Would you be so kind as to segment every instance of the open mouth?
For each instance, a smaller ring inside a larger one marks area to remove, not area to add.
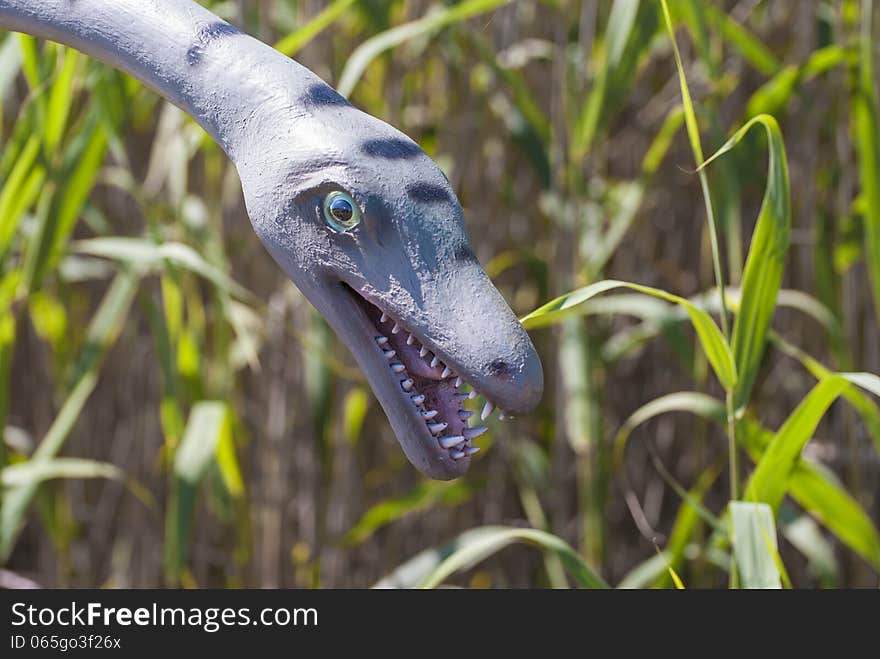
[[[388,367],[387,376],[397,384],[400,395],[413,415],[421,419],[425,429],[424,440],[435,442],[438,449],[445,451],[452,460],[459,461],[468,458],[480,450],[473,442],[488,430],[484,425],[471,426],[469,422],[477,417],[476,412],[465,409],[465,401],[476,399],[480,393],[449,365],[450,361],[439,350],[426,347],[426,340],[365,298],[347,284],[342,284],[365,313],[372,326],[374,345]],[[496,407],[487,400],[483,405],[477,422],[487,419]],[[499,419],[505,416],[499,409]]]

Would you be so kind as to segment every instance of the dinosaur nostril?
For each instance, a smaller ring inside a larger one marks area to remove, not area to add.
[[[496,359],[489,363],[488,368],[489,373],[494,377],[498,377],[509,378],[512,374],[514,369],[512,367],[509,363],[501,359]]]

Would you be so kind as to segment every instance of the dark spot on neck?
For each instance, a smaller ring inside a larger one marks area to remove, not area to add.
[[[315,107],[334,106],[341,107],[350,106],[350,103],[342,96],[328,85],[324,83],[319,82],[310,85],[301,98],[302,103],[308,107],[317,108]]]
[[[417,157],[423,153],[422,149],[414,142],[399,138],[387,138],[385,139],[373,139],[363,142],[361,146],[361,151],[365,154],[372,157],[393,160],[398,160],[409,159]]]
[[[195,40],[187,52],[187,60],[190,65],[198,64],[201,60],[205,49],[209,43],[224,36],[242,34],[236,27],[224,22],[215,22],[215,23],[203,25],[198,29]]]
[[[439,185],[419,182],[407,186],[406,191],[410,198],[418,202],[431,204],[434,203],[446,203],[451,201],[451,196],[447,188]]]

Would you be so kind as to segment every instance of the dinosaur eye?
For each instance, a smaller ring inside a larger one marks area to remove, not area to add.
[[[323,210],[325,221],[332,230],[340,233],[349,231],[355,227],[360,221],[360,210],[350,195],[340,191],[334,191],[327,195],[324,201]]]

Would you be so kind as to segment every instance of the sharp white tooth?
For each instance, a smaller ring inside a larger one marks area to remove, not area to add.
[[[460,436],[451,436],[441,437],[439,441],[442,447],[446,449],[449,449],[457,445],[462,443],[464,441],[464,437],[459,435]]]
[[[421,406],[425,399],[425,395],[419,394],[417,395],[411,396],[411,399],[416,406]]]
[[[386,313],[382,312],[380,319],[380,323],[381,321],[383,323],[387,321],[388,317]]]
[[[453,373],[449,367],[448,366],[443,368],[443,370],[441,374],[441,379],[446,379],[446,378],[451,376]]]
[[[450,455],[453,459],[457,460],[462,458],[465,457],[466,453],[462,451],[452,451],[451,450]]]
[[[396,373],[401,373],[405,371],[405,367],[402,363],[398,362],[395,362],[390,365],[393,372]]]
[[[461,410],[460,409],[459,414],[461,420],[465,421],[471,417],[474,413],[473,411],[467,410]]]
[[[420,357],[424,358],[429,352],[429,350],[423,345],[420,349],[419,353]]]
[[[415,342],[415,338],[413,334],[409,334],[406,341],[407,345],[413,345]]]
[[[393,334],[397,334],[400,330],[401,329],[397,323],[395,322],[392,328],[391,333]]]
[[[459,375],[455,380],[454,385],[456,388],[460,387],[463,381],[461,377]]]
[[[462,433],[465,438],[469,440],[472,440],[478,437],[487,431],[489,429],[485,426],[480,426],[472,428],[466,428]]]
[[[472,446],[471,447],[467,447],[464,451],[466,455],[470,456],[480,451],[480,447]]]
[[[502,410],[499,410],[498,416],[499,420],[504,420],[507,418],[505,414]]]
[[[377,336],[375,340],[379,346],[383,346],[387,344],[388,342],[388,338],[384,336]]]
[[[430,420],[437,416],[439,412],[436,410],[430,410],[422,412],[422,415],[425,420]]]
[[[467,398],[472,400],[473,399],[478,395],[476,390],[473,390],[467,394]]]
[[[440,361],[439,357],[435,355],[432,359],[430,363],[431,368],[436,368]]]
[[[484,406],[481,413],[481,420],[485,420],[491,414],[494,409],[494,405],[491,402],[487,401]]]
[[[386,359],[390,360],[397,355],[395,350],[384,350],[383,353]]]
[[[448,424],[445,422],[441,422],[433,424],[429,424],[428,427],[431,433],[435,435],[439,434],[441,432],[447,428]]]
[[[413,380],[409,379],[408,379],[401,381],[401,386],[405,392],[409,392],[413,389],[414,384]]]

